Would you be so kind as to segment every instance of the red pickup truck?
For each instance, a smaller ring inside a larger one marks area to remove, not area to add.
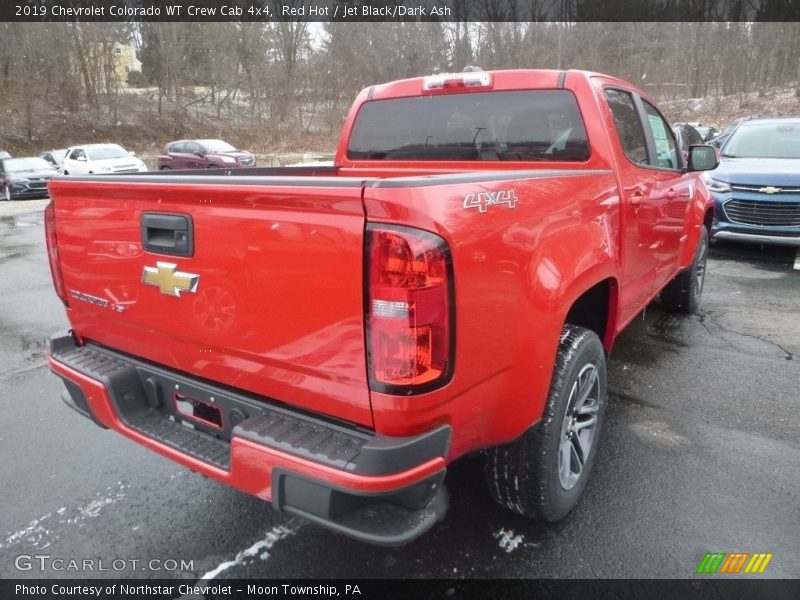
[[[445,511],[443,479],[448,462],[482,449],[489,491],[501,504],[521,514],[550,521],[562,518],[577,502],[595,458],[606,400],[606,357],[621,329],[659,293],[665,307],[686,313],[695,309],[703,287],[712,202],[696,171],[716,167],[716,154],[710,146],[692,146],[685,166],[669,125],[646,94],[620,79],[582,71],[519,70],[438,75],[373,86],[360,93],[345,123],[333,167],[178,172],[56,178],[50,184],[51,203],[45,211],[46,235],[53,280],[73,328],[51,338],[50,368],[66,383],[65,402],[85,416],[189,468],[344,534],[376,544],[403,544],[429,529]]]

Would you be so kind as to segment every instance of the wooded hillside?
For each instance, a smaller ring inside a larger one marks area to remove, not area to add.
[[[507,22],[395,23],[319,23],[297,22],[261,24],[223,23],[100,23],[0,24],[0,80],[4,126],[0,131],[0,146],[20,153],[79,142],[114,140],[140,150],[182,136],[219,136],[257,151],[331,147],[351,101],[360,89],[375,83],[438,72],[458,71],[470,63],[486,68],[581,68],[614,74],[638,84],[662,101],[761,94],[767,107],[773,88],[792,89],[800,99],[800,23],[511,23]],[[134,46],[143,69],[122,81],[114,68],[114,42]],[[671,114],[675,119],[692,120],[692,114]]]

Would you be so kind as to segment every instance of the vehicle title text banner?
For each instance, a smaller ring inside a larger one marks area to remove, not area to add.
[[[4,0],[0,5],[0,22],[97,22],[160,21],[185,22],[193,21],[274,22],[303,21],[330,22],[404,22],[427,21],[465,22],[602,22],[653,21],[693,22],[770,21],[800,21],[800,3],[783,0],[710,0],[703,2],[692,0],[562,0],[555,2],[539,2],[528,0]]]

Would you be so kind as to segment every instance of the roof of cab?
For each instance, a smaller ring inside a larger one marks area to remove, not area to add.
[[[648,100],[652,100],[649,95],[629,82],[610,75],[589,71],[580,70],[536,69],[486,70],[485,72],[492,76],[492,84],[489,90],[500,91],[527,89],[551,89],[569,87],[570,79],[577,77],[586,78],[601,77],[621,87],[633,90]],[[365,100],[375,100],[415,96],[431,93],[423,90],[424,83],[429,77],[440,76],[445,74],[436,74],[393,81],[372,86],[363,91],[366,95]],[[477,71],[470,70],[460,73],[446,73],[454,77],[471,75]]]

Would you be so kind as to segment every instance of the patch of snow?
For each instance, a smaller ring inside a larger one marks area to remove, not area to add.
[[[107,506],[115,503],[124,498],[125,494],[120,492],[109,497],[98,499],[79,509],[79,516],[77,516],[70,522],[75,522],[89,518],[94,518],[98,516],[103,508]]]
[[[53,513],[48,513],[43,516],[28,523],[27,527],[9,535],[5,539],[4,543],[0,543],[0,549],[24,543],[38,549],[45,549],[59,537],[53,535],[51,531],[46,528],[44,523],[54,517]],[[87,519],[97,517],[104,508],[119,501],[125,497],[123,490],[130,486],[118,482],[116,490],[112,494],[96,499],[85,505],[74,510],[74,516],[58,519],[57,524],[78,524]],[[64,517],[68,511],[68,507],[61,507],[54,514],[59,517]],[[113,487],[109,486],[106,491],[112,491]]]
[[[266,560],[270,555],[269,551],[275,543],[292,535],[296,532],[300,525],[290,521],[288,524],[276,526],[267,532],[264,539],[260,540],[249,547],[237,553],[233,560],[223,562],[215,568],[207,572],[200,577],[200,580],[214,579],[221,573],[235,566],[242,564],[250,558],[257,558],[261,560]]]
[[[39,545],[43,542],[44,537],[50,533],[41,523],[49,519],[53,513],[48,513],[37,519],[30,521],[27,527],[12,534],[5,539],[5,543],[0,545],[0,549],[6,547],[25,542],[39,549],[49,546],[49,541],[43,546]]]
[[[507,553],[510,553],[517,549],[522,543],[525,537],[521,534],[515,535],[513,530],[509,530],[501,529],[501,530],[492,535],[499,541],[499,547]]]

